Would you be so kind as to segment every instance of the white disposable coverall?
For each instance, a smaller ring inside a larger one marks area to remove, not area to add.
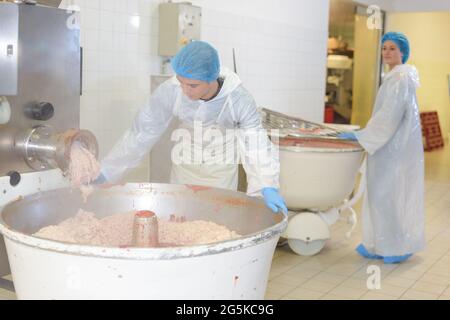
[[[247,193],[251,195],[259,195],[262,188],[267,187],[279,188],[279,158],[275,151],[271,153],[272,157],[266,157],[272,145],[266,134],[263,134],[260,115],[253,98],[243,86],[238,76],[226,68],[222,68],[220,76],[224,78],[224,82],[218,95],[210,101],[193,101],[183,94],[179,81],[174,77],[161,84],[150,98],[149,102],[141,108],[134,120],[132,127],[125,133],[102,162],[102,173],[108,181],[118,181],[128,170],[137,166],[158,140],[166,129],[174,116],[178,117],[181,121],[181,128],[193,128],[194,122],[201,122],[203,128],[240,129],[236,131],[237,144],[236,142],[237,153],[242,162],[247,175],[248,186]],[[201,164],[196,166],[186,165],[178,165],[172,164],[171,183],[194,184],[233,189],[237,189],[237,163],[231,166],[227,164]],[[257,134],[260,141],[259,145],[267,148],[251,149],[245,148],[245,137]]]
[[[419,77],[415,67],[403,64],[393,68],[385,77],[377,95],[372,117],[365,128],[355,133],[359,142],[368,153],[367,170],[367,191],[365,195],[362,214],[363,243],[369,252],[384,256],[398,256],[416,252],[424,249],[425,245],[424,226],[424,158],[420,116],[416,98],[416,89],[419,85]]]

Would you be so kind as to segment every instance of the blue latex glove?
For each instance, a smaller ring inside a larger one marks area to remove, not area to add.
[[[284,200],[279,193],[277,189],[269,187],[267,187],[262,189],[262,195],[263,195],[266,206],[270,208],[274,213],[276,213],[280,212],[280,208],[286,215],[288,211]]]
[[[104,177],[103,173],[99,173],[101,174],[93,181],[92,182],[91,184],[96,185],[103,184],[107,182],[107,180],[105,176]]]
[[[354,132],[342,132],[337,135],[337,137],[341,139],[348,140],[357,141],[356,134],[355,136]]]

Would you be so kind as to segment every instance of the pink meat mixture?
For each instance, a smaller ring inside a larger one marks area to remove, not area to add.
[[[79,143],[75,142],[72,146],[70,153],[70,160],[68,172],[69,178],[73,187],[79,187],[88,184],[94,180],[99,176],[101,167],[99,163],[93,154]]]
[[[131,246],[132,240],[132,230],[135,212],[124,213],[112,215],[101,219],[97,218],[94,213],[81,210],[73,217],[66,220],[57,225],[47,226],[38,231],[34,236],[53,240],[87,245],[115,247]],[[239,237],[241,236],[235,232],[225,227],[212,222],[200,220],[194,221],[185,221],[181,220],[175,221],[172,219],[168,221],[159,219],[158,223],[159,237],[159,244],[169,246],[180,246],[204,244],[227,240]]]

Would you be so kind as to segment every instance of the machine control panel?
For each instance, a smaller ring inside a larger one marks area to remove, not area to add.
[[[159,5],[159,41],[158,54],[162,56],[173,56],[186,44],[195,40],[200,40],[201,36],[201,16],[202,18],[201,8],[186,2],[182,3],[172,3],[163,3]]]

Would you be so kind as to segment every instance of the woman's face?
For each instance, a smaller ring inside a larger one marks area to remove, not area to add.
[[[402,64],[402,59],[403,55],[397,45],[392,41],[388,40],[383,43],[382,50],[382,52],[383,62],[391,67],[401,64]]]

